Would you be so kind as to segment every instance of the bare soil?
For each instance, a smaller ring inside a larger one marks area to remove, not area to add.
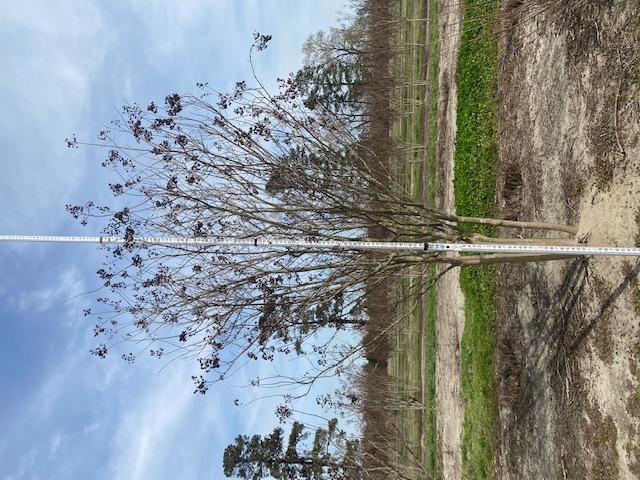
[[[573,224],[580,227],[579,239],[591,245],[633,246],[640,231],[640,113],[639,64],[640,9],[636,0],[542,3],[510,1],[503,26],[499,87],[500,163],[498,199],[502,217]],[[640,478],[640,299],[638,258],[590,258],[501,267],[498,309],[498,447],[495,475],[499,478]]]
[[[464,297],[459,285],[459,269],[453,269],[443,276],[436,285],[436,388],[437,429],[441,462],[440,469],[443,479],[460,478],[462,473],[461,454],[463,431],[464,407],[460,389],[461,381],[461,365],[460,344],[464,327]],[[439,20],[440,40],[438,111],[438,135],[436,149],[438,188],[436,198],[436,207],[455,214],[455,203],[453,193],[453,172],[456,124],[457,92],[457,62],[460,38],[460,24],[462,17],[461,3],[457,0],[443,0],[441,4],[441,14]]]

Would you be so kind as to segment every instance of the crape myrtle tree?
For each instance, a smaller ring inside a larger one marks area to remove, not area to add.
[[[108,313],[100,313],[94,332],[103,339],[92,353],[104,358],[112,345],[125,341],[134,346],[124,359],[131,362],[144,350],[157,357],[196,358],[203,372],[193,377],[197,392],[204,393],[212,383],[229,375],[247,360],[273,360],[277,354],[313,355],[315,370],[306,372],[303,383],[339,372],[360,347],[339,342],[303,347],[320,328],[357,326],[366,320],[365,299],[389,278],[406,275],[417,263],[444,262],[452,266],[487,262],[490,257],[451,257],[428,252],[419,254],[397,251],[366,253],[345,248],[338,250],[265,247],[235,250],[203,245],[156,246],[143,239],[151,237],[177,237],[254,239],[258,237],[348,241],[375,237],[396,240],[477,242],[491,240],[473,232],[468,223],[523,227],[528,226],[573,232],[564,226],[460,217],[423,206],[399,186],[386,158],[377,156],[340,117],[320,104],[306,105],[293,76],[279,82],[279,90],[272,94],[256,78],[254,87],[239,81],[230,93],[218,93],[206,84],[199,84],[200,95],[170,94],[159,104],[124,106],[120,117],[98,136],[108,152],[102,166],[115,172],[115,180],[110,185],[117,207],[101,206],[91,202],[66,208],[85,225],[90,218],[104,219],[103,235],[125,237],[124,245],[105,244],[106,260],[99,273],[107,293],[100,298]],[[270,37],[256,34],[253,51],[264,49]],[[81,144],[74,137],[67,142],[71,148]]]
[[[234,443],[226,447],[223,456],[223,472],[228,477],[237,477],[248,480],[256,480],[268,477],[278,479],[304,479],[315,480],[324,479],[347,480],[364,478],[360,461],[360,442],[347,436],[345,432],[339,429],[337,419],[331,419],[325,428],[316,428],[312,441],[302,422],[293,422],[286,446],[284,440],[284,430],[277,426],[272,433],[263,436],[257,435],[250,436],[242,435],[237,436]]]

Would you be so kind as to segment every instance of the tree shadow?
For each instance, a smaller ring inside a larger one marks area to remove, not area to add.
[[[640,262],[627,272],[619,284],[614,287],[606,297],[594,291],[590,281],[589,258],[573,260],[567,269],[559,286],[551,290],[548,280],[539,277],[544,271],[537,268],[533,277],[534,283],[532,290],[536,296],[537,311],[529,325],[529,333],[536,331],[537,335],[529,335],[529,341],[524,345],[522,365],[524,369],[530,369],[532,375],[550,375],[552,381],[563,381],[569,363],[575,356],[588,337],[607,315],[625,290],[634,282],[640,273]],[[602,299],[596,314],[589,314],[585,308],[588,298],[593,295],[600,295]],[[528,399],[536,397],[535,385],[539,382],[525,382],[534,389],[522,397],[525,407]]]
[[[621,282],[609,295],[602,303],[598,311],[573,337],[570,342],[565,343],[568,355],[574,355],[579,348],[584,342],[587,337],[601,321],[622,294],[629,286],[633,284],[640,273],[640,261],[636,263],[635,267],[628,271]]]
[[[533,409],[536,402],[547,395],[554,376],[560,371],[558,362],[564,362],[566,338],[572,338],[576,322],[582,311],[581,298],[588,285],[588,259],[576,259],[568,266],[559,286],[555,288],[550,283],[549,279],[542,277],[545,273],[544,269],[532,269],[529,285],[534,296],[533,304],[535,312],[532,318],[522,327],[527,340],[523,345],[522,354],[522,391],[518,407],[521,414]]]
[[[587,338],[609,313],[622,294],[640,274],[640,263],[635,264],[615,287],[605,293],[599,292],[599,306],[595,314],[588,307],[590,296],[596,294],[594,281],[590,275],[589,258],[579,258],[567,263],[559,280],[554,280],[543,264],[529,264],[517,267],[503,267],[501,277],[509,291],[503,290],[505,299],[499,308],[497,361],[497,377],[502,423],[501,443],[504,447],[509,471],[517,475],[541,478],[555,478],[562,473],[562,446],[569,446],[572,437],[567,429],[559,426],[569,421],[566,417],[576,405],[569,405],[567,390],[572,387],[571,380],[578,355]],[[530,460],[549,456],[548,461],[535,463]],[[571,391],[572,399],[577,393]]]

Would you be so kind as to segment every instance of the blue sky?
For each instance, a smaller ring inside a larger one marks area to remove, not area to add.
[[[102,153],[92,149],[68,150],[63,140],[75,133],[79,139],[92,139],[126,101],[145,104],[171,93],[196,92],[195,83],[204,81],[222,91],[249,77],[248,52],[254,31],[274,35],[268,49],[258,57],[258,74],[269,83],[301,66],[300,48],[307,35],[335,24],[344,0],[156,0],[25,0],[4,2],[0,16],[0,146],[2,170],[0,177],[0,234],[47,234],[98,235],[79,226],[65,211],[65,205],[110,198],[101,167]],[[239,433],[267,433],[273,429],[275,400],[265,400],[243,408],[233,407],[235,397],[248,402],[254,393],[226,385],[203,396],[192,394],[191,374],[197,373],[196,365],[177,361],[161,370],[163,364],[149,360],[130,366],[115,357],[102,361],[88,354],[94,343],[91,319],[83,317],[83,309],[93,306],[99,281],[95,273],[103,258],[93,245],[0,244],[0,479],[159,479],[222,478],[221,451]]]

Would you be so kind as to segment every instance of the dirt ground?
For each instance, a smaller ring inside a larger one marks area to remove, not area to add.
[[[441,472],[444,479],[461,478],[461,451],[463,432],[464,407],[460,391],[461,367],[460,344],[464,327],[464,297],[459,285],[459,270],[455,268],[442,277],[436,285],[436,350],[436,398],[437,428],[441,458]],[[437,167],[438,191],[436,201],[437,207],[449,212],[456,212],[453,194],[453,174],[457,97],[457,61],[460,37],[460,21],[462,17],[461,3],[457,0],[442,0],[439,22],[440,38],[438,112]]]
[[[498,202],[503,217],[573,224],[580,227],[578,237],[592,245],[633,246],[640,231],[640,113],[639,65],[640,9],[637,1],[546,3],[542,6],[521,0],[509,3],[510,14],[504,25],[499,83],[500,162]],[[636,258],[591,258],[501,267],[498,312],[498,350],[497,367],[499,403],[496,472],[497,478],[640,478],[640,261]]]

